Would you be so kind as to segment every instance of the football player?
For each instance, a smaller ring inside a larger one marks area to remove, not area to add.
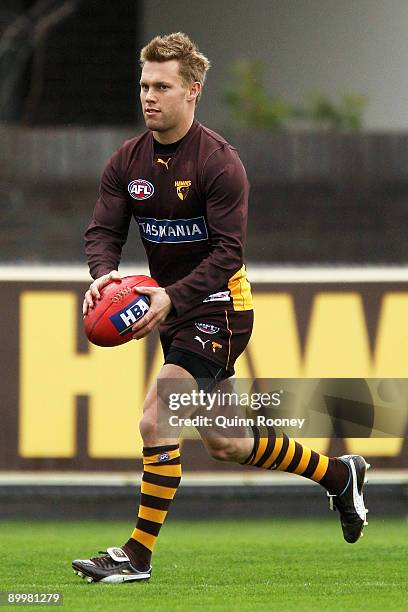
[[[103,172],[99,196],[91,222],[85,234],[87,256],[93,281],[85,295],[83,306],[84,314],[95,306],[104,286],[120,278],[118,267],[132,217],[138,225],[152,276],[161,287],[144,289],[151,302],[149,312],[133,326],[134,339],[142,339],[158,327],[165,360],[156,380],[162,384],[178,381],[201,388],[205,379],[208,389],[234,374],[234,363],[249,342],[253,320],[252,298],[244,261],[249,183],[236,149],[221,136],[198,122],[195,113],[210,63],[188,36],[182,33],[154,37],[141,51],[140,101],[147,129],[122,145],[112,156]],[[101,556],[73,561],[74,570],[89,581],[116,583],[148,580],[151,575],[151,555],[181,479],[181,458],[177,435],[163,435],[158,428],[159,415],[168,408],[156,382],[147,394],[140,426],[143,443],[143,472],[140,503],[136,525],[127,542],[120,546],[112,546]],[[206,436],[204,442],[211,455],[216,459],[294,473],[317,482],[326,489],[340,516],[344,537],[349,542],[357,541],[366,522],[363,489],[367,465],[362,456],[327,457],[270,428],[266,436],[255,429],[247,436]]]

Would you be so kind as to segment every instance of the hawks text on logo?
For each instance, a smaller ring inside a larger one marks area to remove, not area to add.
[[[184,200],[186,199],[191,185],[191,180],[177,180],[179,181],[175,181],[175,186],[177,191],[177,195],[179,199],[183,201]]]

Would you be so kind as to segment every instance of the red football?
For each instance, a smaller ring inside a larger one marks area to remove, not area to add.
[[[148,296],[132,291],[137,286],[148,286],[157,287],[158,283],[148,275],[127,276],[118,281],[113,281],[100,291],[101,299],[94,302],[94,308],[89,309],[83,320],[85,334],[93,344],[104,347],[120,345],[132,340],[132,327],[149,310],[150,302]]]

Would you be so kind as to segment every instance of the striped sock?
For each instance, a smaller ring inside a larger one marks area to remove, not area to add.
[[[326,456],[318,453],[290,438],[285,434],[277,436],[275,428],[268,428],[268,437],[260,437],[259,431],[254,428],[254,447],[250,455],[244,463],[265,469],[272,469],[297,474],[321,484],[332,494],[340,494],[348,483],[349,473],[347,465],[339,459]]]
[[[179,445],[143,448],[143,458],[144,470],[141,485],[141,498],[136,526],[128,542],[122,547],[136,568],[142,571],[147,569],[150,565],[151,556],[161,527],[166,517],[171,502],[175,495],[181,479],[181,466]]]

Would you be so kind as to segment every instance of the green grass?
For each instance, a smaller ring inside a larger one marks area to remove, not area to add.
[[[341,538],[339,525],[334,521],[265,520],[180,522],[169,521],[163,528],[155,554],[153,578],[149,583],[116,585],[89,584],[75,576],[70,567],[70,559],[90,557],[108,545],[120,544],[128,538],[129,525],[115,522],[0,522],[0,538],[2,554],[0,574],[0,591],[63,592],[64,606],[58,609],[68,611],[180,611],[203,610],[210,611],[295,610],[348,610],[406,610],[408,594],[408,522],[403,520],[371,520],[363,539],[355,545],[348,545]]]

